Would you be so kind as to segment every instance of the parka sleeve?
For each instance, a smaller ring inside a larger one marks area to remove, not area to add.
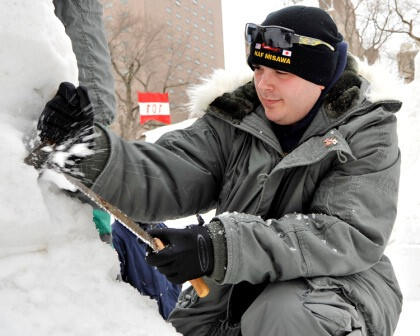
[[[107,130],[103,129],[110,143],[110,154],[104,169],[94,182],[92,189],[109,202],[119,208],[134,220],[141,221],[160,221],[189,215],[210,209],[215,206],[217,199],[223,173],[224,152],[228,143],[223,146],[214,128],[217,121],[214,117],[204,116],[188,128],[170,132],[161,137],[156,143],[136,142],[125,141]],[[226,134],[230,130],[226,123],[219,122],[217,127]]]
[[[396,215],[398,187],[400,167],[400,155],[397,143],[395,115],[385,113],[382,117],[369,125],[362,117],[355,121],[358,125],[344,125],[342,131],[347,133],[347,141],[356,159],[343,163],[337,161],[328,174],[319,181],[308,212],[288,214],[280,218],[265,220],[257,216],[243,214],[225,213],[214,219],[223,224],[227,249],[227,265],[222,283],[237,283],[243,281],[258,283],[265,281],[287,280],[302,277],[327,276],[342,276],[357,273],[370,268],[381,259],[392,230]]]

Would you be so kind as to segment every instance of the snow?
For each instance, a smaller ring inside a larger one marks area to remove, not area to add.
[[[51,181],[57,181],[57,176],[48,171],[39,179],[36,170],[24,164],[23,160],[27,152],[22,140],[34,127],[42,107],[55,93],[61,81],[77,82],[77,67],[70,40],[66,36],[61,22],[55,17],[52,2],[48,0],[2,0],[0,14],[0,38],[3,46],[0,50],[0,85],[2,92],[0,103],[0,153],[2,160],[0,171],[2,178],[0,198],[0,211],[2,217],[0,231],[0,335],[150,335],[173,335],[177,334],[172,326],[161,318],[155,301],[141,295],[128,284],[116,280],[119,269],[118,257],[112,248],[99,240],[92,219],[92,208],[64,195]]]
[[[419,130],[420,120],[420,98],[418,94],[420,90],[420,54],[416,58],[416,69],[418,69],[415,80],[411,83],[403,86],[403,108],[398,114],[398,130],[399,142],[402,154],[402,159],[399,200],[397,219],[393,235],[386,252],[392,261],[404,295],[404,302],[402,314],[395,335],[400,336],[411,334],[417,329],[417,316],[420,309],[420,218],[419,210],[420,206],[420,200],[419,196],[420,184],[419,174],[420,168],[420,134]],[[394,81],[388,81],[389,85],[394,89]]]
[[[64,195],[56,185],[61,185],[54,173],[48,171],[39,178],[36,171],[22,162],[27,152],[22,140],[36,125],[37,118],[44,105],[54,94],[61,81],[77,82],[77,70],[75,58],[63,27],[54,15],[51,0],[2,0],[0,14],[0,77],[2,92],[0,100],[0,155],[2,159],[0,174],[3,178],[0,189],[0,211],[2,218],[0,227],[0,336],[7,335],[176,335],[175,330],[161,318],[155,302],[138,294],[131,286],[115,280],[119,269],[117,256],[113,249],[100,241],[92,221],[92,208]],[[420,118],[419,77],[410,85],[403,85],[384,68],[372,68],[371,73],[383,76],[379,81],[384,89],[400,95],[404,103],[402,110],[397,114],[399,121],[399,138],[402,155],[402,172],[397,223],[386,253],[392,260],[405,297],[402,315],[396,332],[397,336],[411,334],[416,327],[416,316],[420,306],[420,219],[418,212],[420,205],[418,172],[420,168]],[[164,132],[174,127],[187,127],[193,120],[188,120],[181,124],[161,128],[150,133],[147,140],[154,141]],[[168,221],[168,225],[178,227],[197,222],[194,216],[176,221]],[[207,222],[214,214],[210,213],[204,216]],[[420,69],[420,59],[418,55],[416,68]]]

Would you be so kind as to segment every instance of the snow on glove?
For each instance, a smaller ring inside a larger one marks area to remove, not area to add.
[[[62,82],[56,94],[46,105],[39,119],[37,127],[40,134],[41,142],[55,145],[55,153],[52,165],[53,166],[69,173],[78,172],[74,167],[84,157],[93,153],[91,150],[94,145],[94,131],[93,127],[94,117],[93,110],[86,87],[78,86],[77,89],[72,83]]]
[[[208,275],[212,272],[214,265],[213,245],[208,231],[206,227],[198,225],[191,225],[184,229],[174,229],[170,228],[156,229],[149,230],[148,233],[153,237],[159,238],[165,246],[165,248],[156,253],[150,249],[146,257],[146,262],[152,266],[156,266],[160,272],[166,276],[172,282],[178,284],[194,279],[198,278],[204,275]]]
[[[40,132],[41,141],[48,141],[61,145],[64,141],[72,139],[72,143],[88,142],[93,132],[93,121],[94,119],[93,110],[86,87],[80,86],[77,89],[73,84],[64,81],[60,85],[57,93],[46,105],[39,119],[37,128]]]

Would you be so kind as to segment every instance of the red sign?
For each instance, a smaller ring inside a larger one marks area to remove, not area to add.
[[[150,120],[156,120],[166,124],[171,124],[168,93],[160,93],[146,92],[144,93],[138,92],[139,113],[140,117],[140,124],[144,124],[146,122]]]

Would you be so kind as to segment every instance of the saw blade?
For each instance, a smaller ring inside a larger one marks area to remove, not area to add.
[[[75,178],[65,173],[62,173],[69,183],[75,186],[81,192],[96,204],[110,214],[134,234],[138,237],[155,251],[159,250],[154,239],[144,230],[136,223],[129,217],[119,209],[111,204],[105,200],[92,190]]]
[[[129,230],[138,237],[145,243],[150,246],[153,250],[157,251],[158,247],[154,239],[144,230],[129,217],[119,209],[108,202],[78,180],[70,175],[63,172],[60,172],[66,179],[70,183],[101,208],[110,214]],[[47,163],[49,158],[54,151],[55,145],[52,141],[44,140],[30,152],[28,156],[23,160],[27,164],[33,166],[37,169],[43,168]],[[51,146],[51,151],[46,149]]]
[[[61,172],[69,183],[76,187],[82,193],[96,204],[114,217],[131,232],[145,243],[151,247],[154,251],[158,251],[164,248],[164,244],[157,238],[152,237],[128,216],[119,209],[108,202],[88,187],[78,180],[70,175],[63,172]],[[41,145],[37,146],[24,160],[26,164],[34,166],[38,169],[42,168],[48,160],[50,153],[46,152],[44,147],[51,144],[51,142],[45,141]],[[193,286],[199,297],[206,297],[209,293],[209,288],[202,278],[199,278],[190,280],[191,285]]]

